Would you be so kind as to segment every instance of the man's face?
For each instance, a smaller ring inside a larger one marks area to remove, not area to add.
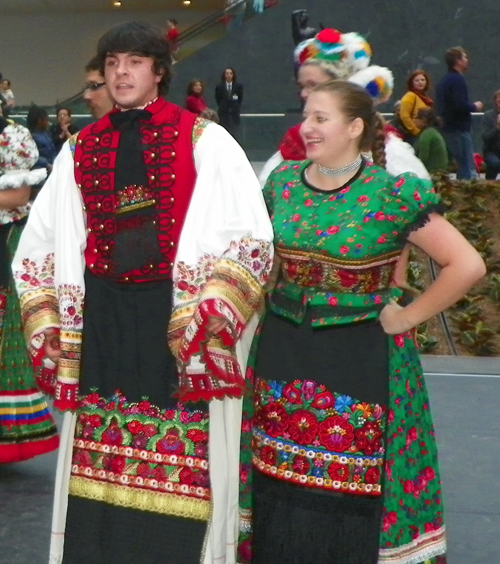
[[[105,76],[106,84],[111,96],[115,101],[117,105],[123,109],[130,109],[143,106],[158,96],[158,85],[162,77],[162,74],[156,74],[153,69],[154,60],[150,57],[146,57],[136,54],[128,52],[129,53],[110,53],[106,56],[105,63]]]
[[[106,87],[104,78],[99,71],[90,71],[86,74],[85,83],[85,89],[83,95],[83,97],[91,113],[95,119],[99,119],[111,110],[114,104]]]
[[[461,59],[458,60],[458,62],[460,66],[463,71],[467,70],[469,63],[468,57],[466,53],[463,53]]]
[[[498,95],[495,97],[494,104],[497,111],[498,112],[500,112],[500,95]]]

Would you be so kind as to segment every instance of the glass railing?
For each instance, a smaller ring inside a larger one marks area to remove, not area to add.
[[[264,161],[277,151],[279,143],[287,129],[300,121],[300,114],[277,113],[273,114],[241,114],[239,141],[246,152],[251,161]],[[474,147],[476,152],[482,153],[481,124],[482,113],[475,113],[473,117],[473,131]],[[81,113],[73,113],[73,123],[80,129],[94,120],[86,111]],[[26,112],[12,114],[10,118],[24,125],[26,121]],[[50,113],[51,124],[56,122],[55,113]],[[381,114],[389,120],[392,118],[392,114]]]

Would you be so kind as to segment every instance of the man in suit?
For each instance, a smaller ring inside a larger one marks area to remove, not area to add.
[[[237,82],[236,73],[233,68],[228,67],[222,72],[221,81],[216,87],[215,92],[215,96],[218,108],[218,113],[221,125],[230,132],[234,138],[238,140],[239,132],[241,106],[243,98],[243,85]]]

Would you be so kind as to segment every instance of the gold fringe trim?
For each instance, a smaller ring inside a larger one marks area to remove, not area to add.
[[[110,504],[110,505],[174,516],[204,521],[209,521],[211,514],[211,502],[171,493],[155,492],[144,490],[134,489],[130,487],[104,482],[100,482],[87,478],[71,476],[69,486],[69,493],[74,496]]]
[[[150,201],[145,201],[127,205],[117,209],[115,213],[118,214],[122,214],[131,211],[148,207],[153,206],[157,203],[153,200],[148,200]]]

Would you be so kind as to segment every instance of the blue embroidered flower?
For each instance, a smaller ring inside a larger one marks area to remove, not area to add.
[[[312,471],[312,475],[319,478],[323,476],[323,469],[319,468],[314,468]]]
[[[283,383],[276,381],[269,381],[270,391],[272,395],[275,399],[279,399],[282,395],[283,385]]]
[[[354,403],[353,399],[349,396],[345,395],[341,395],[336,398],[335,405],[335,409],[341,414],[349,410],[350,406]]]

